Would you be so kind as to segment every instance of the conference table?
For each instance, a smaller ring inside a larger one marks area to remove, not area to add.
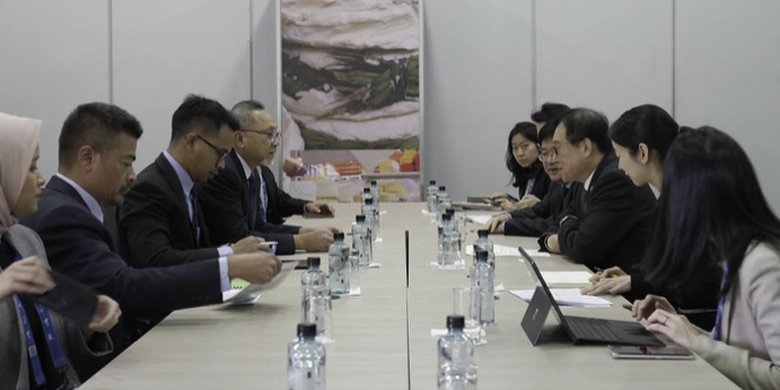
[[[437,337],[432,336],[432,329],[444,329],[446,317],[453,309],[453,287],[469,287],[468,269],[444,270],[430,264],[436,261],[437,231],[434,218],[422,212],[423,203],[381,203],[381,241],[374,244],[374,260],[380,267],[360,270],[361,295],[341,297],[332,301],[333,342],[327,345],[327,388],[332,389],[435,389],[437,372]],[[173,313],[83,385],[83,389],[229,389],[233,388],[286,389],[287,344],[295,338],[296,326],[301,319],[301,273],[298,269],[253,305],[241,306],[218,305],[177,311]],[[650,360],[614,360],[605,345],[574,345],[559,329],[552,315],[547,319],[543,336],[538,346],[532,346],[519,324],[528,304],[504,291],[495,302],[496,323],[486,328],[487,344],[475,347],[475,362],[478,367],[478,389],[600,389],[736,389],[735,385],[699,357],[691,361]],[[495,285],[502,285],[507,289],[533,289],[536,283],[527,266],[516,256],[496,257]],[[360,205],[336,204],[337,213],[334,219],[315,219],[291,218],[287,223],[310,226],[333,226],[348,232]],[[614,303],[611,307],[591,308],[564,308],[566,314],[626,320],[631,320],[628,312],[621,308],[622,297],[604,297]],[[542,271],[587,270],[563,257],[554,255],[534,258]],[[489,238],[496,244],[537,249],[536,238],[493,235]],[[323,269],[327,270],[327,254],[298,253],[284,258],[303,259],[312,255],[321,257]],[[476,238],[476,224],[468,224],[465,242],[469,246]],[[409,236],[407,252],[405,234]],[[472,259],[464,254],[468,265]]]

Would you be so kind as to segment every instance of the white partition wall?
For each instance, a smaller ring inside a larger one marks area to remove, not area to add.
[[[537,105],[550,100],[565,103],[571,106],[583,106],[596,109],[604,113],[612,121],[630,107],[649,102],[672,111],[673,55],[673,0],[587,0],[536,0],[536,61]]]
[[[507,189],[510,173],[503,167],[507,133],[515,122],[527,119],[533,108],[548,100],[598,108],[613,120],[625,110],[641,103],[654,103],[674,113],[680,123],[695,126],[709,123],[734,135],[750,154],[771,204],[780,212],[780,184],[772,170],[777,161],[774,145],[780,144],[780,133],[771,114],[780,98],[780,25],[776,21],[780,6],[776,0],[481,0],[424,0],[424,176],[446,185],[455,199]],[[278,0],[91,0],[52,1],[0,0],[0,111],[44,119],[41,166],[46,177],[56,170],[57,139],[63,119],[77,104],[90,101],[109,101],[124,107],[139,118],[147,131],[139,145],[139,170],[149,163],[169,143],[171,115],[186,94],[194,91],[219,100],[227,106],[250,96],[264,102],[272,113],[278,112]]]
[[[716,0],[687,0],[677,2],[677,21],[676,86],[677,118],[681,124],[696,126],[709,124],[734,136],[746,150],[756,168],[764,191],[775,211],[780,213],[780,184],[777,173],[780,126],[775,115],[780,104],[780,24],[776,23],[780,12],[780,2],[769,0],[736,1]]]
[[[424,95],[424,171],[426,181],[432,179],[448,187],[448,192],[453,199],[464,199],[467,194],[488,194],[503,189],[511,177],[503,161],[507,143],[506,137],[515,123],[528,117],[531,111],[532,39],[531,0],[514,1],[496,0],[469,1],[425,0],[424,5]]]
[[[52,1],[0,1],[0,111],[43,120],[40,143],[42,156],[39,167],[46,178],[56,172],[58,138],[62,123],[70,111],[78,104],[91,101],[109,101],[109,44],[108,3],[103,1],[75,0],[66,2]]]
[[[187,94],[196,93],[219,101],[229,106],[235,102],[249,97],[251,89],[250,74],[250,9],[248,0],[136,0],[132,1],[114,1],[112,14],[114,103],[136,115],[144,127],[145,133],[139,144],[137,170],[143,169],[168,145],[171,134],[171,116]]]

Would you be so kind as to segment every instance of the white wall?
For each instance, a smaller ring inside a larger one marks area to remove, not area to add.
[[[58,138],[63,120],[76,105],[86,102],[109,100],[109,8],[107,3],[87,0],[77,0],[65,2],[51,1],[11,1],[1,0],[0,5],[0,111],[43,120],[41,138],[41,167],[46,177],[56,171]]]
[[[587,0],[424,0],[424,78],[424,176],[447,185],[455,199],[504,189],[509,177],[503,162],[507,132],[516,121],[526,120],[533,108],[548,100],[597,108],[613,120],[631,106],[651,101],[673,112],[681,123],[696,126],[709,123],[733,134],[750,153],[774,210],[780,210],[780,183],[771,172],[776,160],[772,152],[780,137],[770,114],[780,97],[780,53],[774,48],[780,37],[780,26],[773,20],[780,12],[780,4],[773,0]],[[251,96],[264,102],[271,112],[278,112],[277,0],[51,1],[0,0],[0,111],[44,119],[42,168],[47,175],[55,172],[57,136],[63,119],[76,104],[89,101],[108,101],[123,106],[139,118],[147,131],[139,146],[138,169],[148,164],[167,144],[170,134],[170,116],[185,94],[195,92],[218,99],[227,106]]]

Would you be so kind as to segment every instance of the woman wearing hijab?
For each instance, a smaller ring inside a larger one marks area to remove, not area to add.
[[[111,341],[105,333],[116,324],[121,313],[116,302],[105,296],[96,297],[97,305],[90,324],[84,327],[47,309],[33,298],[44,293],[58,294],[48,266],[44,248],[40,238],[31,230],[16,223],[18,219],[35,212],[44,181],[37,167],[40,121],[12,116],[0,112],[0,389],[72,389],[80,384],[78,377],[68,362],[68,354],[83,354],[102,355],[112,351]]]

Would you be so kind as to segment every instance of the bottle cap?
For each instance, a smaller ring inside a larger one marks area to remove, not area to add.
[[[370,185],[375,186],[373,185],[377,185],[377,181],[375,180],[371,180],[370,183]]]
[[[480,229],[477,231],[479,239],[480,238],[487,238],[489,235],[489,230],[487,229]]]
[[[370,187],[365,187],[363,190],[364,193],[370,193],[371,191]]]
[[[344,232],[337,232],[339,233],[334,233],[333,236],[334,240],[339,241],[339,240],[343,241],[344,239]]]
[[[360,223],[364,223],[366,218],[365,215],[360,214],[362,215],[356,215],[356,222]]]
[[[434,180],[430,180],[429,183],[429,185],[433,186],[436,185],[436,181]]]
[[[299,323],[297,326],[297,336],[305,338],[314,338],[317,332],[316,328],[316,324],[312,323]]]
[[[454,215],[455,211],[453,208],[449,208],[445,211],[447,214]]]
[[[439,186],[439,191],[446,191],[446,186]]]
[[[321,264],[321,260],[320,257],[308,257],[307,260],[308,268],[310,269],[315,268],[319,268]]]
[[[451,215],[453,214],[446,214],[446,213],[442,215],[442,220],[445,221],[451,221],[453,216]]]
[[[447,328],[450,329],[464,329],[465,319],[463,315],[448,315],[447,318]]]
[[[475,247],[475,257],[478,262],[487,261],[488,257],[488,253],[486,250],[482,249],[476,249]]]

